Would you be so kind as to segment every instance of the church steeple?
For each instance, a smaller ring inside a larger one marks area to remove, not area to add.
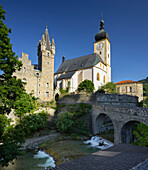
[[[109,35],[108,34],[104,29],[104,25],[103,14],[101,14],[100,28],[100,30],[95,36],[95,38],[96,42],[101,40],[104,39],[108,39],[109,41]]]
[[[103,13],[102,11],[101,15],[100,28],[100,30],[104,30],[104,22],[103,17]]]

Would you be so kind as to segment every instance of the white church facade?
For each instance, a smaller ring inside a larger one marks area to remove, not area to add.
[[[95,36],[94,49],[94,53],[89,55],[87,55],[69,60],[65,60],[65,58],[63,55],[62,63],[54,75],[54,79],[55,87],[58,89],[63,88],[61,89],[65,89],[70,85],[69,93],[70,92],[75,92],[77,89],[79,84],[86,79],[91,80],[94,84],[95,88],[95,92],[100,87],[108,82],[111,82],[111,50],[108,33],[104,30],[104,23],[103,19],[101,19],[100,26],[100,30]]]

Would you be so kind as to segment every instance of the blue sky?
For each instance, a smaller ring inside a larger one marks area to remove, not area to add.
[[[6,12],[6,19],[5,24],[13,30],[10,36],[13,47],[13,51],[19,56],[21,56],[21,52],[29,53],[29,59],[31,59],[33,64],[37,63],[37,48],[38,42],[41,38],[43,33],[45,32],[46,24],[48,25],[48,28],[50,39],[54,36],[56,45],[55,66],[55,72],[61,64],[63,53],[67,59],[71,59],[93,53],[93,43],[95,40],[95,35],[99,30],[101,15],[102,11],[104,14],[105,30],[108,32],[110,39],[112,51],[111,50],[112,68],[112,81],[117,82],[123,80],[135,80],[135,81],[146,78],[148,75],[148,11],[148,0],[73,0],[20,0],[22,1],[14,0],[1,0],[1,4]]]

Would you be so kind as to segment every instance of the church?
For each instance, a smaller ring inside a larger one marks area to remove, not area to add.
[[[94,49],[94,53],[80,57],[68,60],[65,60],[65,58],[63,55],[62,62],[62,63],[54,75],[54,79],[55,87],[58,89],[63,88],[61,89],[66,89],[69,85],[69,92],[75,92],[77,89],[79,84],[86,79],[91,80],[94,84],[95,88],[95,92],[100,87],[108,82],[111,82],[111,48],[109,40],[109,36],[107,32],[104,29],[104,22],[102,17],[100,24],[100,30],[95,36]]]
[[[15,77],[22,79],[23,82],[26,82],[25,88],[27,93],[32,93],[33,91],[34,96],[39,98],[43,101],[48,101],[52,100],[56,91],[59,91],[59,89],[65,89],[69,86],[69,92],[74,92],[77,90],[78,86],[82,81],[86,79],[91,80],[94,84],[96,91],[100,87],[108,82],[111,82],[111,50],[108,33],[104,29],[104,22],[102,17],[100,24],[100,30],[95,36],[94,49],[94,53],[80,57],[69,60],[65,60],[65,58],[63,55],[62,63],[54,75],[54,64],[55,48],[55,44],[54,39],[50,40],[48,31],[47,26],[45,32],[42,36],[42,38],[39,42],[37,47],[38,63],[33,65],[29,59],[27,54],[22,52],[22,56],[18,58],[23,64],[21,71],[16,70],[14,74]]]

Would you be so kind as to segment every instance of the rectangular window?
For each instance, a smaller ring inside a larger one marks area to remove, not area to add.
[[[48,58],[49,56],[49,51],[47,54]]]
[[[47,65],[49,65],[49,62],[47,62]]]
[[[120,91],[120,87],[118,87],[117,89],[118,93]]]
[[[46,97],[49,97],[49,92],[46,92]]]
[[[47,83],[46,85],[47,89],[49,87],[49,83]]]
[[[132,92],[132,87],[130,87],[130,92]]]

